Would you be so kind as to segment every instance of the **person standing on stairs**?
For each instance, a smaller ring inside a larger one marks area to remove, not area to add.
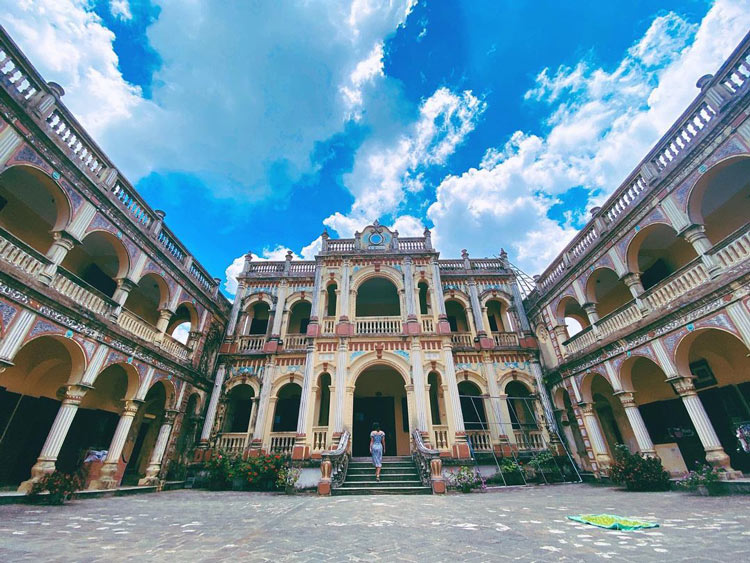
[[[373,463],[376,469],[376,481],[380,482],[380,474],[382,466],[382,458],[385,447],[385,433],[381,430],[378,422],[374,422],[372,426],[370,445],[369,447]]]

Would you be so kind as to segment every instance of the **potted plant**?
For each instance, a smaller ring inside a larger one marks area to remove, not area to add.
[[[718,494],[716,484],[720,479],[720,471],[712,466],[696,463],[696,469],[688,472],[682,479],[678,480],[676,484],[678,488],[685,490],[694,492],[702,496],[706,496]]]
[[[83,481],[80,475],[76,474],[67,474],[56,470],[53,472],[45,475],[38,481],[33,484],[29,494],[33,498],[39,498],[40,494],[46,491],[49,495],[44,499],[48,504],[61,505],[72,497],[73,493],[81,489],[83,485]]]
[[[528,462],[528,466],[533,469],[535,475],[539,481],[545,481],[544,474],[545,470],[550,471],[554,464],[554,455],[548,450],[543,450],[536,453]]]
[[[486,483],[481,474],[476,470],[467,466],[462,466],[455,472],[449,472],[447,476],[447,480],[450,487],[459,490],[464,493],[468,493],[477,488],[483,491],[486,490]]]
[[[288,463],[285,463],[279,470],[277,477],[276,484],[277,488],[283,488],[286,494],[293,494],[295,491],[295,486],[301,474],[301,468],[295,467]]]

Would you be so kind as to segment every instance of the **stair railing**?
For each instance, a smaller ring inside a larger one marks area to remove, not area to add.
[[[321,452],[322,459],[321,466],[321,480],[318,487],[319,494],[330,494],[330,489],[339,487],[345,480],[350,457],[348,450],[350,438],[349,430],[345,430],[340,437],[338,447],[334,450],[325,451]]]
[[[430,448],[424,443],[422,433],[416,428],[412,433],[413,443],[412,458],[417,468],[421,481],[424,486],[430,486],[434,493],[441,494],[445,492],[445,482],[442,473],[442,461],[439,455],[439,450]]]

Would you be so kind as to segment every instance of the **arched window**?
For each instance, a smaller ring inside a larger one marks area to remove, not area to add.
[[[649,226],[638,233],[631,243],[628,253],[628,260],[631,271],[640,273],[640,278],[644,289],[648,289],[671,275],[697,257],[695,250],[687,241],[679,237],[672,227],[665,224],[658,223]]]
[[[330,394],[331,376],[327,372],[320,375],[319,396],[319,406],[317,422],[318,426],[328,426],[329,422],[330,400]]]
[[[337,301],[337,284],[332,283],[328,285],[327,290],[326,316],[333,317],[336,315]]]
[[[563,299],[558,306],[558,322],[563,322],[568,333],[568,337],[572,337],[586,327],[590,326],[588,316],[578,302],[572,297],[568,296]]]
[[[461,381],[458,386],[462,413],[466,430],[487,430],[488,426],[484,404],[484,400],[481,391],[477,385],[469,381]]]
[[[389,280],[382,277],[376,277],[367,280],[358,287],[356,299],[356,308],[355,313],[357,317],[380,316],[400,316],[400,302],[397,287]]]
[[[468,325],[466,312],[462,304],[455,300],[446,300],[446,311],[447,319],[450,325],[451,332],[469,332],[469,325]]]
[[[441,425],[441,406],[440,401],[442,393],[440,383],[440,375],[432,371],[428,376],[429,393],[432,422],[433,425]]]
[[[143,276],[138,283],[129,293],[126,301],[124,307],[147,322],[155,326],[159,318],[159,310],[167,305],[168,297],[168,289],[166,283],[163,278],[155,274],[150,273]]]
[[[170,321],[166,332],[176,340],[183,344],[187,344],[191,330],[197,330],[197,315],[191,304],[183,303],[176,310]]]
[[[246,334],[253,335],[262,335],[266,334],[268,327],[270,312],[270,308],[268,304],[264,302],[260,302],[253,305],[251,309],[251,315],[249,321],[249,328]]]
[[[587,283],[587,296],[590,302],[596,303],[597,312],[600,318],[605,316],[613,312],[632,300],[632,295],[626,284],[620,279],[614,271],[608,268],[600,268],[593,272]]]
[[[490,299],[487,303],[487,316],[491,332],[511,332],[512,330],[509,321],[509,316],[508,307],[506,303],[497,299]]]
[[[61,266],[106,296],[112,297],[117,286],[116,279],[126,275],[128,268],[128,255],[122,243],[113,235],[107,232],[96,231],[89,234],[83,239],[82,244],[76,246],[68,252],[63,261]]]
[[[228,395],[226,413],[224,423],[224,431],[230,433],[248,432],[252,408],[252,400],[254,396],[254,390],[250,385],[242,384],[231,389]]]
[[[299,301],[292,306],[289,317],[287,333],[292,334],[302,334],[306,333],[310,318],[311,312],[311,304],[307,301]]]
[[[425,282],[418,282],[419,298],[419,306],[421,315],[428,315],[430,307],[429,305],[428,290],[428,284]]]
[[[506,391],[509,413],[513,429],[530,430],[534,430],[538,429],[536,418],[534,412],[534,398],[528,388],[523,383],[516,381],[511,381],[506,387]]]

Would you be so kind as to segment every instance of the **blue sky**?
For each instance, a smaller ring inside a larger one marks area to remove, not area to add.
[[[703,74],[715,71],[750,26],[750,0],[707,0],[613,2],[394,0],[247,2],[216,3],[119,0],[40,0],[11,7],[3,23],[47,79],[63,84],[66,102],[152,206],[166,211],[168,225],[212,274],[233,276],[248,249],[265,259],[282,257],[288,250],[310,258],[325,225],[333,236],[347,236],[376,218],[410,237],[430,226],[443,257],[457,256],[464,247],[474,256],[496,255],[503,246],[513,261],[531,274],[539,273],[585,222],[587,211],[611,193],[696,94],[695,81]],[[230,278],[225,289],[230,296],[234,286]]]

